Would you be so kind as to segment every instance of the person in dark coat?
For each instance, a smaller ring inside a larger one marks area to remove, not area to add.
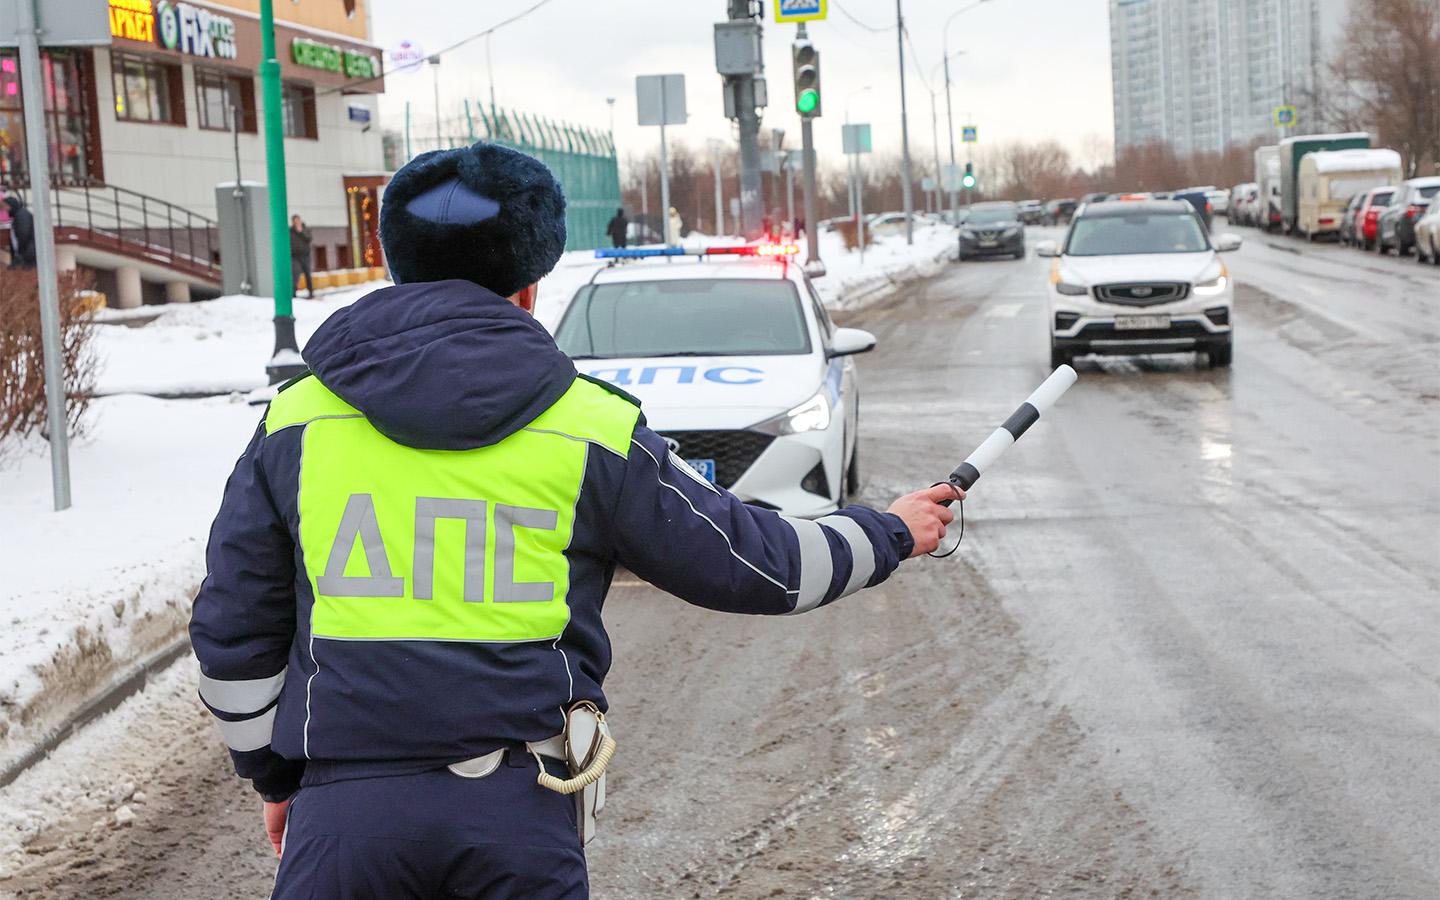
[[[293,215],[289,234],[292,262],[292,274],[295,289],[298,290],[300,275],[304,275],[309,298],[314,298],[313,281],[312,252],[313,236],[299,215]]]
[[[618,208],[614,217],[607,224],[607,234],[612,241],[613,248],[624,248],[627,244],[627,238],[628,222],[625,216],[623,208]]]
[[[11,257],[10,268],[29,269],[36,267],[36,252],[33,216],[20,198],[11,194],[6,194],[3,201],[7,208],[10,220],[10,244],[9,248]]]

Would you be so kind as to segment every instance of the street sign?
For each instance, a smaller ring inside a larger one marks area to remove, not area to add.
[[[929,192],[935,190],[935,179],[930,176],[923,176],[921,185],[924,192]]]
[[[685,80],[682,74],[636,76],[636,91],[638,115],[638,124],[642,126],[657,126],[684,124],[687,120],[685,92]]]
[[[111,43],[111,29],[106,0],[44,0],[34,4],[41,32],[40,43],[44,46],[84,46],[107,45]],[[29,3],[33,0],[0,0],[0,47],[16,47],[19,43],[18,36],[20,3]]]
[[[848,155],[855,155],[871,152],[871,126],[867,124],[846,124],[842,126],[842,132],[843,152]]]
[[[962,126],[962,143],[974,143],[978,141],[977,132],[977,126],[971,125]]]
[[[1273,122],[1276,127],[1288,127],[1296,124],[1297,116],[1297,110],[1295,106],[1291,105],[1279,105],[1274,108],[1273,113]]]
[[[825,19],[827,15],[827,0],[775,0],[775,21],[781,23],[789,22],[794,23]]]
[[[422,46],[418,42],[403,40],[389,48],[387,52],[390,62],[388,74],[402,73],[411,74],[420,71],[426,56]]]
[[[962,168],[957,164],[946,164],[942,169],[942,189],[950,193],[956,192],[961,188]]]

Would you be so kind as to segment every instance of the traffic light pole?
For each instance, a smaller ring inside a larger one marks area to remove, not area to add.
[[[816,159],[813,137],[813,119],[809,116],[802,116],[802,155],[804,190],[803,209],[807,246],[807,271],[813,271],[812,266],[818,263],[823,272],[823,263],[820,258],[816,212]],[[798,24],[797,39],[807,39],[806,23],[802,22]]]
[[[274,351],[266,370],[271,384],[282,382],[305,371],[296,339],[293,311],[293,285],[289,241],[288,205],[285,163],[280,64],[277,58],[273,9],[273,0],[260,0],[260,18],[262,47],[261,78],[270,220],[274,303]]]

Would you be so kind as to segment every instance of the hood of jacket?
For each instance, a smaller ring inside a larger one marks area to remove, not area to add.
[[[303,351],[304,360],[321,383],[359,411],[388,438],[411,447],[444,450],[470,449],[497,443],[530,422],[561,397],[575,380],[575,368],[533,316],[490,291],[465,280],[403,284],[378,290],[330,316],[313,335]]]

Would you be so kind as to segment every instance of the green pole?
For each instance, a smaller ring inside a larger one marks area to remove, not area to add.
[[[270,219],[274,304],[275,348],[267,371],[272,385],[306,371],[296,343],[293,309],[293,285],[289,247],[288,203],[285,166],[280,65],[277,57],[272,0],[260,0],[262,50],[261,77]]]
[[[411,128],[410,103],[406,100],[405,109],[405,154],[407,164],[413,157],[411,146]]]

